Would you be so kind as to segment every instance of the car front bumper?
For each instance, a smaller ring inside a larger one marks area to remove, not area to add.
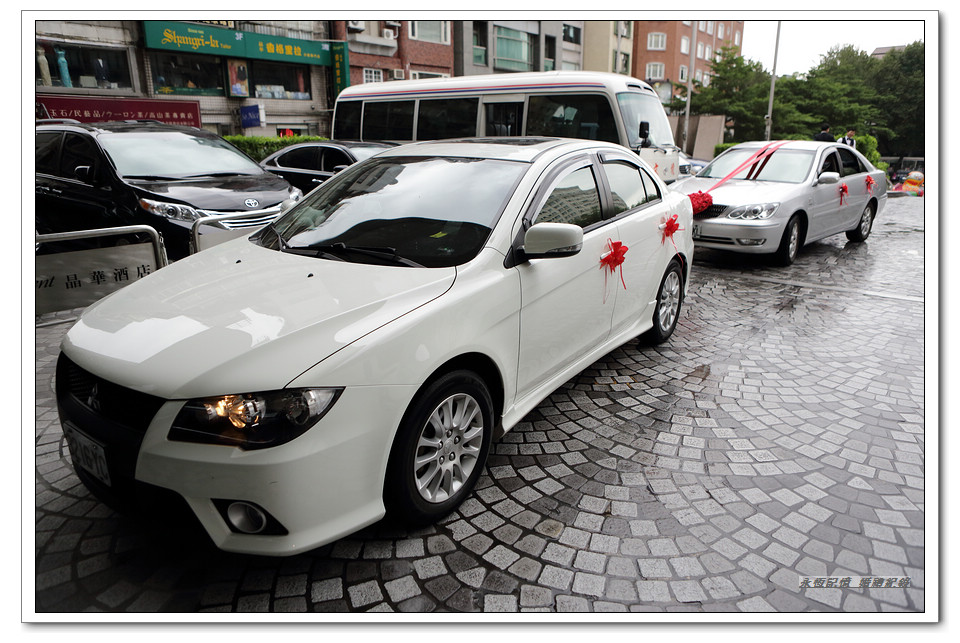
[[[695,246],[747,253],[759,254],[776,252],[783,234],[786,222],[778,219],[750,220],[729,219],[724,217],[718,217],[707,219],[693,219],[693,239]]]

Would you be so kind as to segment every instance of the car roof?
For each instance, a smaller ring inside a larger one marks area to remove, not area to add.
[[[69,129],[86,131],[94,135],[102,133],[155,132],[159,133],[180,132],[201,136],[215,137],[216,135],[203,129],[190,126],[173,125],[153,120],[140,120],[97,122],[91,123],[75,121],[68,119],[50,119],[37,121],[36,130],[62,130]]]
[[[621,146],[610,143],[586,140],[544,137],[478,137],[417,142],[392,148],[378,154],[379,158],[398,156],[438,156],[472,158],[484,158],[528,162],[532,162],[547,152],[563,152],[601,148],[616,151],[627,151]]]

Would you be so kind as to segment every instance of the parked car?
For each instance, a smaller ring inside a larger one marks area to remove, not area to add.
[[[292,145],[277,151],[264,159],[260,164],[264,169],[282,177],[305,193],[310,191],[342,169],[396,145],[392,143],[380,142],[348,141],[331,140],[320,142],[310,142]]]
[[[681,178],[692,175],[696,175],[701,170],[709,164],[709,161],[693,158],[681,151],[679,154],[679,170]]]
[[[303,193],[282,179],[262,169],[257,163],[218,136],[198,128],[169,125],[153,121],[120,122],[85,124],[70,120],[38,121],[36,128],[36,231],[41,234],[143,224],[153,226],[163,237],[168,257],[173,261],[189,254],[192,222],[206,216],[241,213],[258,213],[259,217],[218,224],[223,228],[260,227],[280,214],[281,203],[297,201]]]
[[[390,515],[412,524],[430,523],[449,513],[466,498],[480,475],[494,434],[509,430],[559,385],[617,346],[643,333],[652,342],[663,342],[675,331],[690,273],[692,207],[687,197],[669,190],[632,151],[610,143],[543,138],[507,138],[416,143],[391,149],[338,173],[272,223],[249,237],[231,240],[158,271],[89,307],[64,338],[56,379],[59,411],[79,478],[97,494],[119,503],[144,489],[166,490],[184,498],[217,546],[230,551],[286,556],[327,543]]]
[[[709,193],[713,201],[711,208],[694,215],[693,236],[696,246],[739,252],[769,254],[781,265],[791,265],[803,245],[843,232],[852,241],[864,241],[870,234],[874,220],[886,203],[887,191],[884,173],[873,166],[865,157],[848,146],[812,141],[766,142],[761,141],[741,144],[726,150],[695,176],[674,184],[673,189],[684,194]],[[768,156],[757,158],[763,149],[774,149]]]

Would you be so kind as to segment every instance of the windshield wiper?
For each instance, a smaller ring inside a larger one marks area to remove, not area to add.
[[[181,178],[217,178],[237,176],[254,176],[256,175],[244,172],[214,172],[210,173],[203,173],[191,175],[187,175]]]
[[[423,265],[406,258],[399,256],[395,248],[385,247],[374,247],[352,246],[347,245],[341,242],[330,244],[322,244],[300,247],[289,247],[288,251],[293,252],[304,250],[335,255],[345,253],[353,253],[375,258],[387,260],[400,265],[415,267],[423,267]]]

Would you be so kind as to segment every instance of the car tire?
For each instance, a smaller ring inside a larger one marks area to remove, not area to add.
[[[414,401],[403,418],[394,442],[386,473],[384,500],[388,517],[409,526],[424,526],[435,522],[453,511],[470,493],[484,468],[494,429],[494,418],[492,398],[484,381],[472,371],[459,370],[442,376],[426,386]]]
[[[661,281],[657,294],[656,304],[653,314],[653,327],[643,335],[643,339],[650,343],[657,344],[664,342],[671,336],[676,327],[682,306],[683,294],[683,274],[680,262],[674,257],[668,266]]]
[[[865,206],[857,225],[854,229],[845,232],[847,237],[850,241],[859,242],[865,241],[871,233],[874,216],[873,205],[869,203]]]
[[[788,222],[783,235],[779,246],[774,256],[775,261],[778,265],[785,266],[791,265],[797,259],[802,242],[802,234],[799,216],[794,215]]]

